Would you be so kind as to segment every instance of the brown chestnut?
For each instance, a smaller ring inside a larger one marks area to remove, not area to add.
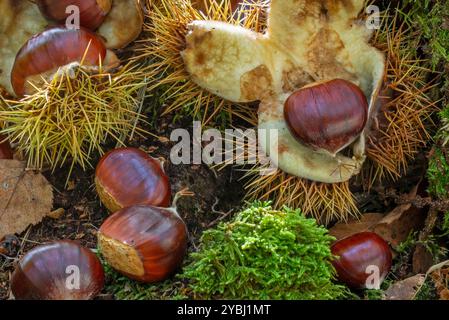
[[[376,280],[379,287],[391,269],[392,263],[392,256],[389,245],[385,240],[375,233],[371,232],[361,232],[338,241],[332,245],[331,251],[333,255],[337,256],[337,259],[332,262],[341,281],[351,287],[356,288],[367,288],[369,284],[375,286],[370,289],[376,287]],[[373,274],[374,278],[370,279]]]
[[[10,144],[8,140],[6,140],[4,136],[0,135],[0,159],[13,159],[13,151]]]
[[[354,84],[348,81],[340,79],[316,83],[306,86],[295,92],[286,100],[284,107],[284,117],[293,136],[299,141],[305,145],[317,150],[324,150],[334,155],[352,143],[361,133],[365,127],[368,115],[368,102],[362,90]]]
[[[108,263],[119,272],[128,277],[143,282],[154,282],[164,280],[178,268],[183,260],[187,246],[187,228],[183,221],[173,209],[161,208],[145,205],[139,205],[123,209],[110,216],[103,224],[98,233],[98,243],[100,251]]]
[[[110,10],[112,5],[111,0],[35,0],[41,12],[45,18],[56,21],[57,22],[63,24],[70,15],[71,14],[66,12],[68,7],[73,5],[79,7],[80,25],[91,30],[95,30],[102,24]]]
[[[11,82],[15,93],[19,96],[33,92],[34,88],[28,82],[38,83],[42,82],[42,77],[53,75],[59,68],[74,62],[81,62],[87,66],[98,66],[101,60],[103,62],[106,55],[106,49],[102,40],[93,33],[86,29],[73,30],[62,27],[54,27],[30,38],[17,54],[11,74]]]
[[[96,297],[101,291],[104,285],[104,272],[101,263],[95,254],[90,250],[72,241],[59,241],[50,244],[39,246],[28,252],[19,262],[11,278],[11,289],[15,298],[21,300],[87,300]]]
[[[151,157],[141,150],[134,148],[120,148],[111,151],[104,155],[99,162],[96,169],[95,179],[96,189],[103,204],[108,208],[111,213],[126,207],[142,204],[151,205],[161,207],[169,207],[171,198],[171,190],[169,180],[162,167],[160,161]]]

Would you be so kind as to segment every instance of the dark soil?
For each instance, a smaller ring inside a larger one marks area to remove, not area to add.
[[[0,300],[9,298],[9,279],[15,264],[22,255],[37,245],[57,240],[66,239],[77,240],[83,245],[90,248],[96,248],[96,232],[108,214],[107,210],[101,205],[96,193],[94,183],[94,168],[84,171],[80,168],[75,168],[66,187],[69,168],[65,167],[54,172],[44,172],[45,176],[54,187],[55,192],[54,209],[64,208],[65,212],[59,219],[46,218],[39,224],[30,228],[17,237],[5,239],[3,245],[8,253],[0,256]],[[178,212],[185,220],[190,234],[190,244],[193,248],[204,229],[209,228],[228,216],[239,207],[244,195],[243,183],[240,181],[241,173],[229,167],[222,170],[215,170],[205,165],[172,165],[166,160],[165,168],[170,180],[172,188],[172,196],[182,189],[187,188],[196,195],[189,197],[183,197],[177,202]],[[129,142],[128,146],[139,147],[149,152],[153,157],[169,159],[170,151],[174,143],[163,141],[153,138],[146,139],[138,137]],[[171,131],[178,127],[189,128],[192,122],[188,120],[183,124],[171,125],[173,119],[167,118],[160,118],[155,127],[160,130],[157,134],[162,137],[169,137]],[[115,148],[112,143],[107,150]],[[94,159],[93,164],[97,163],[98,159]]]

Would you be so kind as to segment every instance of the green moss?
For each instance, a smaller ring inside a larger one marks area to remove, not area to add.
[[[392,270],[393,274],[397,272],[406,264],[410,263],[415,249],[418,244],[424,246],[433,258],[434,264],[447,258],[448,249],[443,246],[440,242],[442,235],[431,235],[425,240],[419,240],[419,232],[411,232],[407,239],[397,246],[395,250],[397,254],[394,263]]]
[[[427,52],[431,58],[432,64],[435,68],[440,62],[449,62],[449,1],[445,0],[434,1],[428,0],[402,0],[404,11],[407,10],[406,16],[415,26],[428,43]]]
[[[415,297],[415,300],[436,300],[439,298],[438,297],[435,286],[432,280],[431,281],[431,277],[427,277],[426,280],[417,293]]]
[[[372,290],[365,289],[363,292],[363,296],[365,300],[381,300],[384,298],[385,294],[385,290],[387,290],[394,282],[394,280],[388,277],[382,282],[380,289],[370,289]]]
[[[324,227],[318,226],[314,220],[303,217],[300,212],[285,208],[281,211],[273,210],[269,203],[255,203],[238,214],[231,222],[221,224],[214,229],[206,231],[202,237],[199,251],[191,254],[191,262],[184,270],[183,276],[190,280],[190,287],[196,298],[245,299],[334,299],[341,298],[348,294],[347,288],[333,283],[334,270],[331,264],[332,255],[330,249],[332,238]]]
[[[447,213],[446,211],[443,217],[443,221],[441,227],[442,233],[443,231],[443,236],[448,236],[449,234],[449,210]]]
[[[114,270],[102,259],[107,281],[105,289],[108,293],[113,294],[115,299],[122,300],[182,300],[188,298],[185,292],[185,286],[182,282],[175,279],[170,279],[160,283],[152,284],[145,284],[134,281],[121,275]]]
[[[429,164],[428,168],[427,175],[429,182],[428,192],[433,196],[439,198],[445,198],[448,196],[449,188],[449,165],[447,161],[446,157],[443,151],[439,148],[435,146],[433,154],[429,160]]]

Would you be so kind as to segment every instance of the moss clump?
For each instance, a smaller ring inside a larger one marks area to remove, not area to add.
[[[443,220],[442,227],[441,227],[443,232],[443,236],[448,236],[449,234],[449,210],[447,213],[446,211],[443,217]]]
[[[174,279],[169,279],[163,282],[152,284],[146,284],[137,282],[119,274],[105,261],[100,252],[98,255],[103,265],[106,276],[106,292],[110,293],[118,300],[182,300],[187,298],[185,285],[181,281],[177,281]]]
[[[440,62],[446,63],[449,62],[449,1],[445,0],[432,1],[430,0],[406,0],[402,2],[406,11],[408,8],[407,16],[417,27],[422,35],[428,43],[427,53],[432,57],[432,64],[435,68]]]
[[[303,217],[300,211],[285,208],[281,211],[273,210],[269,203],[256,202],[241,212],[230,222],[222,223],[214,229],[206,231],[202,236],[199,251],[190,255],[191,262],[184,270],[183,276],[191,281],[189,285],[196,298],[245,299],[335,299],[345,297],[348,293],[347,288],[333,283],[334,270],[331,264],[332,255],[329,247],[333,239],[329,236],[326,229],[317,225],[315,220]]]
[[[429,160],[429,164],[427,172],[427,175],[429,182],[428,192],[433,196],[439,198],[446,198],[449,194],[449,165],[445,154],[441,148],[435,147],[433,154]]]

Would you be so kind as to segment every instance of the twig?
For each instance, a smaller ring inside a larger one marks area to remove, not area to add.
[[[393,191],[389,191],[391,192],[387,192],[386,197],[392,199],[399,205],[410,204],[417,208],[421,209],[427,206],[437,211],[444,212],[449,211],[449,200],[435,200],[430,197],[422,197],[418,195],[414,196],[411,200],[409,195],[398,195]]]

